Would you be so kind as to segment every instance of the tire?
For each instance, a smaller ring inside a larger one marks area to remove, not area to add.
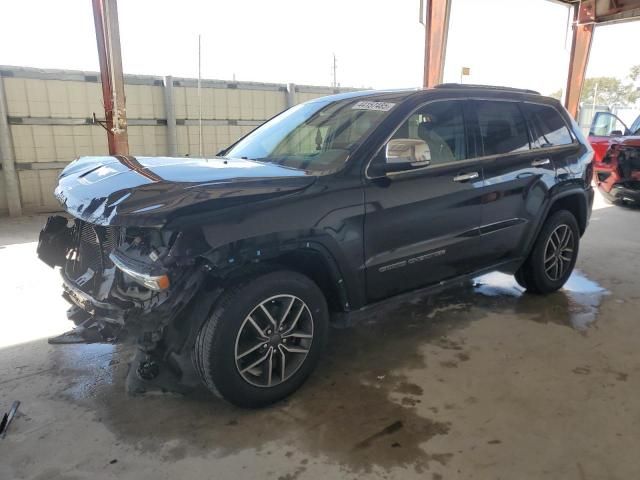
[[[524,265],[520,267],[520,268],[514,275],[516,281],[520,286],[526,290],[528,289],[528,283],[527,278],[524,273]]]
[[[530,293],[545,294],[553,292],[559,289],[566,283],[572,272],[576,262],[579,250],[580,234],[577,221],[573,214],[566,210],[559,210],[547,218],[526,261],[515,274],[516,281]],[[566,244],[560,251],[559,256],[554,249],[555,243]],[[570,238],[564,237],[565,232]]]
[[[203,383],[215,394],[240,407],[253,408],[265,406],[282,399],[297,390],[316,367],[326,343],[328,331],[329,313],[325,298],[318,286],[308,277],[293,271],[280,270],[255,276],[231,287],[222,293],[209,318],[198,333],[193,350],[194,363]],[[266,355],[266,359],[255,366],[251,366]]]

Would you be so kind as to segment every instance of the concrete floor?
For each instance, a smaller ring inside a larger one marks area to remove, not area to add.
[[[477,285],[400,305],[388,305],[370,314],[353,328],[333,331],[325,361],[301,391],[285,402],[261,411],[242,411],[204,394],[186,397],[170,394],[126,397],[123,385],[130,351],[109,345],[49,346],[44,338],[68,329],[57,274],[36,260],[34,241],[44,217],[0,220],[0,290],[2,297],[0,351],[0,409],[5,410],[15,398],[23,403],[6,439],[0,441],[0,479],[111,479],[328,479],[335,478],[508,479],[640,479],[640,357],[638,350],[640,335],[640,232],[639,211],[602,205],[598,199],[578,260],[578,270],[565,290],[546,297],[523,295],[511,277],[495,274],[481,278]]]

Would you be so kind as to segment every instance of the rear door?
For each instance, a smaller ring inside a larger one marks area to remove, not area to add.
[[[430,165],[413,170],[384,175],[368,174],[375,171],[376,162],[385,162],[384,146],[369,166],[365,186],[366,215],[364,228],[367,293],[370,300],[380,299],[400,292],[435,283],[476,269],[479,259],[480,192],[482,185],[482,169],[474,158],[473,148],[465,134],[465,100],[442,100],[429,103],[413,111],[391,137],[421,140],[427,143],[430,151]]]
[[[565,142],[564,134],[568,135],[568,143],[573,142],[565,122],[553,107],[534,105],[516,101],[490,100],[479,100],[474,102],[474,112],[484,157],[483,165],[484,183],[482,200],[481,233],[484,257],[488,265],[496,264],[522,256],[528,238],[532,233],[535,219],[539,216],[549,190],[555,183],[555,163],[562,154],[562,146],[556,145]],[[537,120],[530,122],[531,130],[525,117]]]

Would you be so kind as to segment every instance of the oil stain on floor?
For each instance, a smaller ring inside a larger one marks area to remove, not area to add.
[[[263,410],[240,410],[212,397],[203,391],[184,396],[171,394],[130,397],[124,393],[128,348],[108,346],[76,347],[74,355],[59,349],[55,361],[61,377],[68,383],[61,396],[90,410],[121,440],[144,452],[155,452],[167,460],[177,460],[196,455],[214,455],[221,457],[251,448],[261,455],[292,455],[294,451],[306,455],[305,463],[317,458],[329,459],[353,473],[407,466],[421,472],[430,469],[432,464],[444,465],[454,456],[453,452],[435,451],[428,446],[431,439],[448,434],[452,426],[432,407],[430,417],[418,414],[417,406],[428,399],[428,386],[414,384],[400,371],[429,369],[431,362],[441,362],[436,358],[427,358],[423,347],[428,346],[450,352],[456,365],[473,359],[455,333],[492,312],[514,313],[537,322],[560,324],[583,332],[596,318],[605,290],[576,271],[565,289],[544,298],[524,293],[510,275],[492,274],[480,277],[471,285],[430,297],[417,297],[410,302],[382,306],[365,312],[353,327],[332,331],[329,347],[318,370],[301,390],[285,401]]]

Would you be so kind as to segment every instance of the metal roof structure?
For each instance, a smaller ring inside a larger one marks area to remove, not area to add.
[[[577,114],[581,90],[584,82],[594,30],[597,25],[617,23],[636,20],[640,20],[640,0],[547,0],[573,8],[573,32],[570,58],[565,95],[565,106],[574,118]],[[425,33],[424,87],[431,87],[442,83],[446,50],[451,4],[453,0],[427,0]]]

